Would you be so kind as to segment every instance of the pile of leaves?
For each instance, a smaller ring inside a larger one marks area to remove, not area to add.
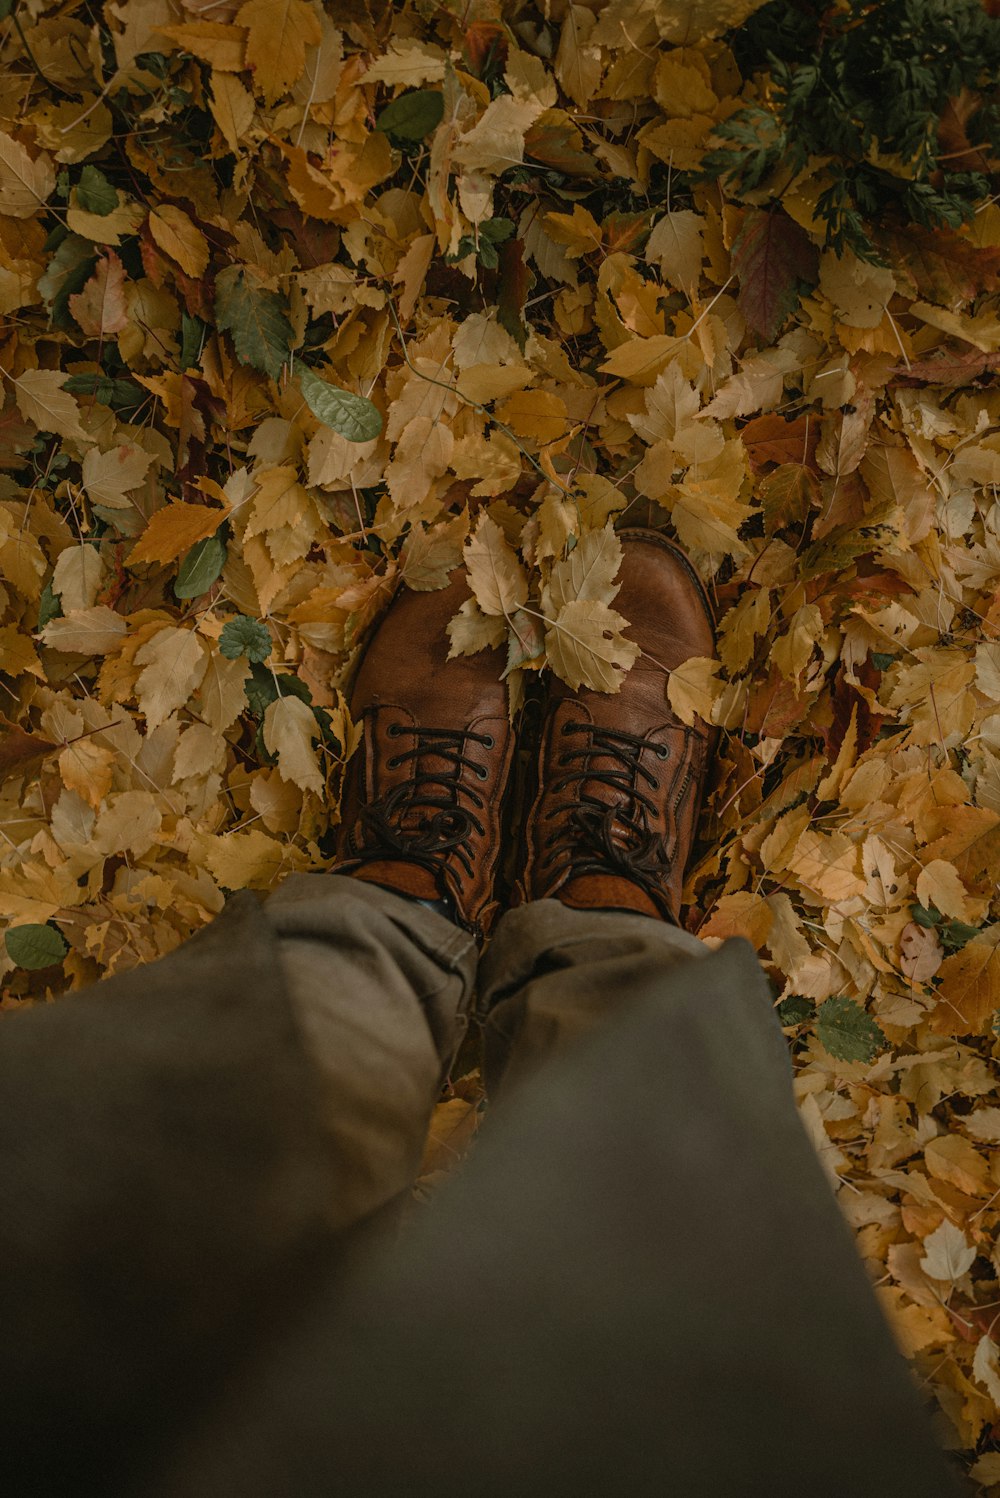
[[[909,166],[877,117],[850,100],[861,143],[802,86],[801,59],[769,40],[775,11],[748,0],[416,3],[375,9],[327,0],[0,0],[0,373],[0,774],[0,906],[9,925],[0,957],[8,1007],[44,998],[166,954],[242,887],[265,891],[290,872],[327,866],[343,765],[355,741],[346,690],[358,645],[400,585],[433,590],[464,564],[473,592],[449,631],[457,653],[504,644],[514,706],[530,672],[615,691],[635,652],[615,603],[616,523],[656,525],[686,546],[719,611],[719,659],[693,659],[666,683],[675,711],[719,727],[719,759],[687,891],[687,925],[711,942],[746,935],[765,964],[794,1057],[796,1096],[893,1325],[935,1410],[940,1436],[998,1493],[1000,1113],[995,1015],[1000,999],[1000,391],[1000,208],[969,177],[994,182],[989,101],[973,97],[977,77],[919,86],[926,151]],[[794,105],[797,146],[738,171],[748,110],[782,121]],[[902,183],[925,180],[952,208],[916,223],[904,188],[868,212],[863,164]],[[471,1083],[443,1105],[431,1177],[469,1136],[477,1092]],[[831,201],[850,207],[857,233],[831,242]],[[833,7],[861,23],[890,4]],[[831,58],[850,38],[825,27]]]

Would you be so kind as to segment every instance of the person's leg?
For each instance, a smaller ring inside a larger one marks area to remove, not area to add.
[[[904,1366],[893,1348],[826,1180],[794,1112],[787,1055],[760,969],[746,943],[666,966],[656,950],[654,921],[645,947],[622,917],[618,956],[603,964],[601,984],[618,999],[603,1023],[506,1088],[468,1163],[394,1243],[380,1245],[347,1283],[329,1284],[202,1417],[158,1477],[147,1473],[134,1498],[328,1498],[431,1498],[461,1479],[482,1498],[837,1498],[849,1493],[892,1498],[950,1498],[958,1491],[930,1437]],[[563,961],[590,916],[567,910],[562,943],[551,930],[531,986],[540,1001],[549,986],[556,1010],[594,994],[582,968]]]
[[[3,1447],[8,1470],[31,1470],[44,1491],[88,1491],[98,1469],[105,1493],[144,1445],[168,1438],[172,1426],[308,1277],[308,1265],[411,1184],[438,1087],[463,1033],[476,965],[476,935],[491,918],[501,805],[513,745],[497,651],[475,662],[448,663],[445,623],[462,601],[463,583],[430,595],[405,594],[390,608],[364,658],[351,704],[363,741],[349,768],[336,874],[293,877],[262,907],[252,895],[235,897],[218,921],[163,960],[52,1004],[5,1017],[0,1030],[0,1298]]]

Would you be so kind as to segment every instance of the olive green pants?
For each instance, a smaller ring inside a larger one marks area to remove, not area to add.
[[[893,1349],[836,1204],[793,1109],[788,1058],[759,967],[745,942],[708,955],[696,939],[645,916],[573,912],[545,901],[506,914],[482,962],[467,935],[433,909],[347,877],[295,876],[264,904],[238,895],[214,924],[161,962],[0,1022],[0,1430],[8,1492],[170,1498],[425,1498],[461,1483],[480,1497],[874,1493],[883,1498],[944,1498],[958,1490],[931,1440],[906,1368]],[[387,1211],[413,1179],[432,1106],[470,1020],[483,1023],[485,1074],[495,1106],[468,1162],[424,1210],[400,1223]]]

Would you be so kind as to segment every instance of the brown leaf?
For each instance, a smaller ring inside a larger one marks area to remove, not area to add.
[[[994,1013],[1000,1006],[1000,944],[982,939],[976,939],[943,961],[939,973],[938,1002],[930,1017],[930,1028],[939,1034],[957,1036],[984,1033]]]
[[[904,927],[900,937],[900,967],[902,972],[915,983],[926,983],[935,975],[942,964],[944,953],[936,931],[911,922]]]
[[[0,714],[0,783],[17,774],[25,774],[41,766],[47,756],[59,750],[61,746],[39,735],[25,731]]]
[[[124,292],[125,284],[124,268],[120,259],[112,249],[98,261],[92,275],[81,292],[69,296],[70,311],[85,334],[96,336],[118,333],[128,325],[128,315]]]
[[[177,560],[199,541],[213,535],[228,515],[228,510],[176,501],[156,512],[128,557],[129,565],[153,562],[167,564]]]
[[[788,422],[778,413],[768,413],[748,422],[742,429],[740,434],[752,466],[758,472],[768,463],[784,464],[789,463],[815,468],[815,453],[820,434],[820,423],[814,415],[804,414]]]
[[[815,285],[818,274],[818,251],[803,229],[783,212],[777,210],[750,211],[732,247],[732,267],[739,284],[738,302],[749,326],[769,345],[773,342],[798,304],[804,291]]]

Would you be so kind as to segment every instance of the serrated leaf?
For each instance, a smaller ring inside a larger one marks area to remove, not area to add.
[[[230,333],[237,356],[241,362],[276,378],[289,357],[294,335],[287,313],[287,304],[282,296],[252,284],[241,266],[228,266],[216,278],[215,314],[219,328]]]
[[[877,1023],[857,1004],[847,996],[835,996],[826,1000],[817,1010],[815,1027],[817,1038],[835,1060],[871,1062],[887,1042],[886,1036]]]
[[[268,629],[261,621],[241,615],[228,621],[222,630],[219,639],[219,647],[222,654],[232,660],[244,655],[253,663],[262,663],[272,651],[272,641]]]
[[[381,414],[373,403],[366,398],[332,385],[316,376],[309,368],[299,367],[299,385],[307,404],[317,419],[349,441],[355,443],[372,441],[381,434],[383,423]]]
[[[508,615],[526,603],[528,595],[527,575],[516,554],[505,538],[499,526],[488,515],[483,514],[465,547],[465,554],[470,584],[476,600],[485,615]]]
[[[582,686],[601,692],[618,692],[626,674],[640,654],[639,646],[621,634],[628,621],[602,602],[577,599],[568,603],[546,623],[546,653],[550,666],[558,676],[575,690]]]
[[[396,136],[404,140],[415,142],[422,140],[440,124],[444,113],[444,102],[442,93],[436,90],[420,89],[402,94],[382,109],[376,120],[376,129]]]
[[[68,949],[68,945],[60,932],[51,926],[43,924],[26,924],[8,929],[5,934],[5,944],[8,955],[18,966],[30,970],[44,969],[61,962]]]
[[[91,164],[87,164],[83,167],[76,190],[78,206],[85,211],[103,217],[111,213],[118,205],[118,192],[99,169]]]
[[[180,599],[199,597],[207,591],[221,574],[226,561],[227,551],[224,541],[217,534],[199,541],[185,556],[178,571],[173,590],[176,597]]]
[[[772,343],[799,302],[803,286],[814,284],[818,274],[818,252],[802,228],[780,210],[750,211],[732,247],[732,266],[739,283],[739,303],[748,324],[768,344]]]

